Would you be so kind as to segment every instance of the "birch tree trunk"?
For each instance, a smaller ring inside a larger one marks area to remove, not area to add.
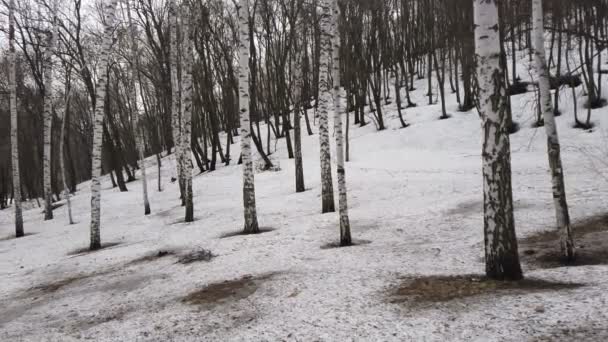
[[[553,197],[556,214],[557,226],[561,234],[561,249],[564,256],[567,260],[572,261],[575,257],[574,245],[566,196],[564,177],[561,158],[560,146],[550,91],[549,72],[546,59],[544,43],[544,30],[543,5],[542,0],[532,0],[532,15],[533,25],[535,65],[537,76],[540,95],[540,104],[547,136],[548,156],[552,179],[552,187]]]
[[[43,125],[44,129],[43,138],[43,182],[45,205],[45,220],[49,220],[53,219],[52,197],[51,168],[51,149],[52,127],[53,87],[53,62],[52,57],[54,52],[57,33],[56,15],[57,11],[56,3],[53,7],[53,20],[52,27],[48,35],[47,46],[44,57],[45,66],[44,73],[44,86]]]
[[[20,237],[24,236],[23,220],[22,213],[22,202],[20,174],[18,138],[18,122],[16,84],[16,62],[15,39],[15,5],[14,0],[9,0],[9,52],[8,56],[9,64],[9,83],[10,101],[11,141],[12,172],[13,198],[15,209],[15,227],[16,237]]]
[[[331,101],[331,87],[329,77],[329,62],[331,58],[331,48],[332,24],[331,6],[328,0],[321,0],[320,3],[322,10],[320,21],[321,35],[321,49],[319,79],[319,84],[320,90],[318,107],[319,109],[319,128],[320,150],[321,183],[322,189],[322,213],[334,212],[335,208],[331,167],[331,160],[329,136],[328,123],[329,108]]]
[[[300,193],[305,191],[304,175],[303,170],[303,163],[301,139],[301,118],[300,111],[303,110],[303,99],[302,95],[303,83],[301,67],[301,63],[292,63],[291,67],[294,74],[295,89],[294,100],[294,150],[295,172],[295,177],[296,193]]]
[[[331,20],[333,28],[332,37],[332,60],[333,97],[334,101],[334,125],[336,144],[337,177],[338,181],[339,203],[340,231],[340,246],[350,246],[352,243],[348,213],[347,196],[344,159],[344,140],[341,114],[340,95],[341,84],[340,83],[340,48],[341,44],[338,23],[340,15],[340,10],[337,0],[332,0],[332,13]]]
[[[100,181],[102,170],[103,123],[104,119],[106,90],[108,81],[106,78],[107,74],[107,68],[113,39],[112,35],[116,18],[116,14],[117,0],[109,0],[103,3],[104,9],[105,21],[104,34],[100,50],[99,70],[100,70],[96,88],[96,102],[94,115],[92,159],[91,200],[91,233],[90,250],[101,249],[100,227],[101,203]]]
[[[138,156],[139,160],[139,165],[142,177],[142,191],[144,206],[144,211],[145,215],[149,215],[151,213],[148,195],[147,177],[146,173],[144,139],[144,127],[142,119],[142,114],[139,110],[138,104],[137,83],[141,88],[139,53],[138,45],[136,35],[136,28],[133,22],[131,13],[130,0],[126,0],[126,4],[131,43],[133,61],[132,62],[132,84],[130,96],[131,97],[132,115],[135,119],[135,132]]]
[[[501,280],[520,280],[523,276],[519,260],[514,222],[511,177],[510,143],[508,127],[506,87],[504,81],[504,72],[500,65],[500,50],[498,9],[496,0],[474,0],[475,22],[475,36],[477,56],[478,106],[483,128],[483,148],[482,152],[483,166],[484,215],[484,231],[486,274],[489,278]]]
[[[176,168],[179,181],[180,194],[182,199],[182,204],[185,204],[185,200],[182,179],[182,166],[183,162],[182,157],[182,144],[181,140],[182,134],[182,128],[180,114],[181,101],[180,94],[178,62],[178,51],[179,47],[178,40],[178,25],[177,6],[175,0],[171,0],[169,7],[170,42],[170,58],[171,78],[172,100],[172,132],[174,143]]]
[[[249,51],[251,43],[249,33],[249,7],[248,0],[240,0],[238,12],[239,18],[239,100],[240,122],[241,148],[243,172],[244,227],[244,234],[251,234],[259,233],[259,228],[257,220],[255,193],[254,175],[251,146],[251,132],[249,102]]]
[[[60,138],[59,155],[60,171],[63,184],[64,192],[64,197],[66,198],[68,213],[68,219],[70,225],[74,224],[72,213],[71,201],[70,197],[71,197],[70,191],[67,183],[67,179],[65,169],[64,151],[65,139],[65,133],[67,128],[68,120],[68,114],[70,103],[71,90],[70,77],[70,73],[68,70],[66,78],[65,105],[64,112],[62,116],[62,122]]]
[[[194,222],[193,207],[192,178],[191,142],[192,112],[192,104],[193,82],[192,78],[193,68],[193,58],[192,41],[190,35],[191,18],[188,5],[185,2],[182,6],[182,21],[181,21],[183,45],[183,61],[181,89],[182,103],[182,120],[183,134],[181,139],[182,147],[182,169],[181,176],[184,189],[185,213],[185,222]]]

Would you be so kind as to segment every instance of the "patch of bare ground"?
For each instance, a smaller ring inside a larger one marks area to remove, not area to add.
[[[221,235],[220,238],[221,239],[234,237],[241,236],[256,235],[271,232],[275,230],[274,228],[265,227],[261,227],[263,228],[260,228],[258,233],[249,233],[242,231],[231,232]]]
[[[454,300],[486,295],[507,295],[528,293],[535,292],[556,291],[572,289],[583,286],[582,284],[570,283],[552,282],[539,279],[525,279],[518,281],[500,281],[492,280],[480,275],[459,275],[455,276],[432,276],[410,277],[402,278],[399,284],[389,290],[389,302],[394,303],[399,303],[418,304],[448,302]]]
[[[332,242],[321,246],[321,249],[326,249],[343,248],[361,246],[369,244],[371,244],[371,241],[367,240],[353,240],[351,244],[349,245],[343,246],[338,242]]]
[[[115,247],[121,244],[120,242],[110,242],[102,244],[101,248],[93,250],[87,247],[85,248],[80,248],[72,251],[68,253],[68,256],[78,256],[93,253],[107,249],[110,249]]]
[[[268,273],[256,276],[247,275],[236,279],[215,283],[209,284],[185,296],[181,301],[187,304],[194,305],[209,309],[222,304],[236,301],[246,299],[258,290],[261,285],[274,277],[279,273]]]
[[[532,269],[541,268],[553,268],[565,266],[601,265],[608,264],[608,214],[590,218],[576,223],[572,227],[576,249],[576,258],[572,261],[568,261],[562,256],[560,248],[560,236],[557,230],[547,231],[532,235],[520,240],[521,261]]]

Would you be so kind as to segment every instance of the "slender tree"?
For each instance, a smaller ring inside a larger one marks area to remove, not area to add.
[[[542,0],[532,0],[532,11],[535,65],[540,96],[540,104],[547,136],[548,156],[551,173],[553,197],[556,214],[557,226],[561,234],[561,246],[562,252],[566,259],[571,261],[575,258],[574,244],[566,196],[563,170],[561,158],[560,146],[550,90],[549,72],[545,52],[543,2]]]
[[[65,136],[68,124],[68,115],[70,108],[71,84],[71,70],[68,66],[68,70],[66,73],[65,90],[64,109],[62,117],[62,121],[60,138],[59,143],[59,162],[60,172],[63,184],[64,194],[67,204],[69,225],[74,224],[72,215],[71,196],[67,181],[65,166],[64,149],[66,142]]]
[[[183,163],[182,164],[181,182],[184,188],[185,216],[185,222],[194,222],[193,205],[192,181],[191,138],[192,116],[192,104],[193,84],[192,77],[194,56],[193,58],[192,41],[190,36],[191,28],[191,16],[187,2],[183,2],[182,7],[181,23],[183,46],[184,49],[181,87],[182,105],[182,119],[183,133],[181,138],[182,148],[181,147]]]
[[[344,142],[342,118],[342,114],[340,102],[340,92],[341,88],[340,79],[340,49],[341,45],[339,27],[340,9],[337,0],[332,0],[332,9],[331,22],[333,23],[332,52],[332,72],[333,86],[334,108],[334,125],[336,144],[337,178],[338,182],[339,202],[340,232],[340,246],[348,246],[352,244],[349,219],[348,214],[347,195],[347,191],[345,173],[344,150]],[[346,113],[348,116],[348,109]]]
[[[170,44],[170,57],[171,83],[171,89],[172,93],[171,100],[171,113],[172,133],[174,144],[176,169],[179,182],[180,193],[182,200],[182,204],[185,204],[185,200],[182,179],[183,181],[182,170],[183,160],[182,147],[183,145],[181,140],[182,136],[182,125],[180,115],[180,111],[181,105],[180,96],[178,51],[179,47],[178,17],[176,1],[170,0],[169,7]]]
[[[96,89],[96,98],[94,112],[92,161],[91,196],[91,233],[90,250],[101,249],[100,225],[101,213],[101,188],[100,184],[102,171],[102,158],[103,132],[105,108],[106,90],[108,81],[106,75],[108,75],[107,70],[113,39],[114,24],[116,20],[116,14],[117,0],[107,0],[103,5],[105,19],[104,22],[104,32],[100,48],[99,73]]]
[[[47,45],[44,57],[45,66],[44,71],[44,108],[43,119],[44,123],[43,144],[43,182],[45,206],[45,220],[49,220],[53,219],[52,195],[52,188],[51,177],[52,173],[51,166],[51,145],[53,114],[53,55],[55,47],[57,32],[56,18],[57,14],[57,1],[52,7],[52,19],[51,28],[48,32]]]
[[[329,109],[331,101],[331,86],[329,76],[330,72],[329,68],[329,64],[331,57],[331,40],[333,23],[331,14],[332,10],[329,0],[321,0],[320,4],[322,12],[320,20],[321,38],[321,46],[319,80],[319,88],[320,93],[318,102],[319,114],[320,163],[321,169],[322,201],[322,213],[334,212],[335,208],[333,186],[331,167],[331,158],[329,137],[328,122]]]
[[[138,106],[138,99],[137,86],[142,87],[141,83],[140,66],[140,54],[137,40],[136,27],[132,19],[130,0],[126,0],[126,9],[128,21],[131,44],[131,59],[132,57],[131,76],[130,98],[132,116],[135,121],[135,131],[136,141],[139,163],[139,167],[141,171],[142,179],[142,191],[144,206],[144,214],[148,216],[151,212],[149,201],[145,160],[144,135],[144,130],[143,119]]]
[[[15,5],[14,0],[9,0],[8,7],[9,5],[9,52],[8,56],[9,66],[9,80],[10,104],[11,138],[12,176],[13,200],[15,208],[15,225],[16,237],[20,237],[24,236],[23,220],[22,213],[22,200],[20,174],[18,136],[17,92],[16,77],[16,62],[15,39]]]
[[[257,218],[255,192],[254,175],[251,146],[251,131],[249,93],[249,79],[250,69],[249,65],[250,49],[249,20],[249,5],[248,0],[240,0],[238,8],[239,30],[239,101],[240,123],[241,147],[243,175],[244,228],[244,233],[249,234],[259,233],[259,228]]]
[[[303,103],[304,103],[302,94],[303,86],[303,81],[302,72],[300,67],[301,63],[291,63],[292,72],[295,74],[294,79],[295,86],[294,105],[294,147],[295,177],[296,193],[305,192],[302,151],[301,138],[301,116],[300,114],[303,109]],[[301,62],[301,58],[297,59]]]
[[[486,274],[489,278],[503,280],[517,280],[523,277],[519,259],[514,221],[511,178],[511,165],[509,131],[507,113],[507,99],[504,72],[500,64],[500,47],[498,9],[496,0],[474,0],[474,6],[476,51],[477,55],[478,108],[483,128],[483,148],[482,152],[483,166],[484,214],[484,229]]]

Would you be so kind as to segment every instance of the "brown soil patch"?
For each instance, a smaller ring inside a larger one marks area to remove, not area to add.
[[[211,308],[225,303],[238,301],[247,298],[257,291],[262,284],[277,275],[277,273],[269,273],[256,276],[247,275],[237,279],[210,284],[185,296],[182,300],[183,303],[200,306],[207,308]]]
[[[402,279],[401,283],[390,290],[389,299],[391,303],[401,303],[405,302],[422,303],[428,303],[447,302],[452,300],[484,295],[491,294],[495,296],[500,295],[519,294],[523,293],[564,290],[578,288],[583,284],[551,282],[538,279],[526,279],[518,281],[498,281],[489,279],[482,276],[474,275],[462,275],[458,276],[436,276],[410,277]]]
[[[584,220],[577,223],[572,226],[576,249],[576,259],[573,261],[568,261],[562,256],[560,248],[560,239],[559,232],[555,231],[547,231],[532,235],[520,240],[520,244],[521,258],[522,262],[532,268],[553,268],[565,266],[576,266],[608,264],[608,215],[601,215]]]
[[[353,247],[367,245],[367,244],[371,244],[371,241],[367,240],[353,240],[351,245],[345,246],[341,246],[339,242],[332,242],[321,246],[321,249],[325,249],[344,248]]]

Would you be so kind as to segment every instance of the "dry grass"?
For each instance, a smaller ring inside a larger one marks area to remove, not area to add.
[[[482,276],[474,275],[461,275],[457,276],[435,276],[409,277],[401,279],[400,284],[389,290],[389,301],[392,303],[414,302],[412,303],[429,303],[446,302],[458,299],[486,295],[505,295],[523,293],[564,290],[576,288],[582,286],[581,284],[551,282],[538,279],[526,279],[519,281],[498,281],[489,279]]]
[[[555,231],[548,231],[535,234],[520,240],[520,249],[522,262],[532,268],[553,268],[565,266],[576,266],[608,264],[608,215],[601,215],[584,220],[577,223],[572,226],[576,249],[576,259],[572,261],[565,260],[561,253],[559,232]]]
[[[215,256],[211,251],[201,248],[202,249],[197,249],[185,254],[181,255],[178,260],[179,263],[184,264],[188,264],[201,261],[208,262],[212,260]]]
[[[248,275],[236,279],[210,284],[189,294],[182,299],[182,302],[192,305],[201,306],[205,308],[211,308],[225,303],[238,301],[247,298],[257,291],[260,285],[277,275],[277,273],[268,273],[263,275],[255,276]]]

